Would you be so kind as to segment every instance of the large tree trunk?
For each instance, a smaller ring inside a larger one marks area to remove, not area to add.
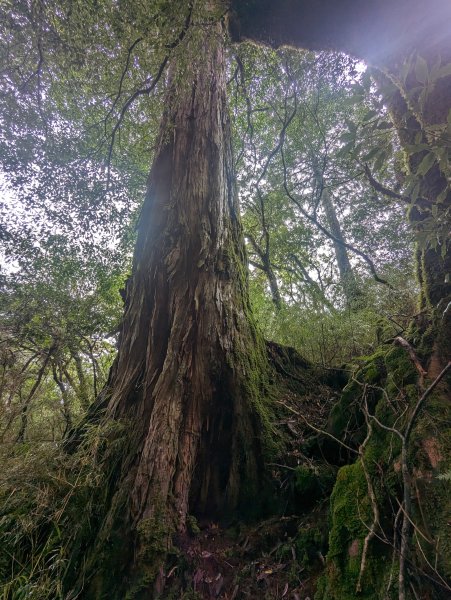
[[[148,190],[140,219],[132,275],[127,285],[126,304],[117,357],[102,397],[108,397],[107,416],[131,423],[132,438],[112,494],[111,509],[119,513],[127,544],[133,544],[131,572],[138,578],[147,538],[164,523],[169,536],[176,531],[183,532],[189,511],[218,517],[234,510],[246,499],[258,491],[261,479],[263,426],[259,408],[266,386],[266,349],[250,318],[243,238],[237,205],[226,94],[225,66],[221,25],[213,24],[191,39],[188,46],[189,58],[171,66],[171,82],[154,161],[148,181]],[[106,585],[97,583],[95,598]],[[110,523],[118,517],[113,514],[105,523]]]

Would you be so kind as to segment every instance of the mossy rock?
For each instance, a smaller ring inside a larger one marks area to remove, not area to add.
[[[393,538],[394,509],[401,500],[403,486],[400,461],[401,443],[399,436],[372,421],[372,434],[365,447],[362,458],[339,470],[331,498],[329,546],[325,573],[318,582],[316,600],[349,600],[357,598],[380,599],[397,598],[397,559],[393,565],[393,584],[388,596],[386,590],[392,567],[392,552],[390,544],[384,544],[375,537],[370,541],[360,592],[356,589],[359,576],[364,539],[373,520],[372,508],[362,460],[371,479],[372,488],[376,496],[382,529],[389,540]],[[416,533],[411,534],[410,563],[418,566],[415,586],[435,600],[443,598],[443,589],[435,589],[429,578],[421,576],[429,569],[425,557],[433,565],[435,560],[441,577],[451,578],[451,540],[448,525],[451,519],[451,483],[439,475],[451,471],[451,440],[449,399],[443,382],[442,388],[434,391],[427,399],[418,416],[409,441],[407,461],[412,483],[412,517],[417,527],[432,543],[421,537],[419,546]],[[365,391],[370,413],[387,427],[393,427],[402,433],[422,392],[419,386],[417,371],[405,348],[391,347],[377,353],[377,362],[370,356],[345,389],[329,420],[329,426],[334,425],[334,436],[357,448],[368,431],[362,408],[362,387],[367,384]],[[352,422],[355,430],[348,434]],[[369,392],[375,388],[375,393],[371,398]]]
[[[335,437],[345,442],[349,445],[356,447],[362,442],[365,436],[365,421],[360,406],[364,385],[374,386],[368,396],[369,406],[373,409],[381,395],[377,390],[384,382],[387,373],[385,363],[386,350],[380,350],[371,356],[362,358],[365,362],[354,374],[351,380],[345,387],[338,402],[334,406],[330,413],[326,430]],[[328,441],[327,446],[332,442]]]
[[[331,527],[329,537],[329,550],[327,556],[326,574],[318,584],[316,600],[355,600],[356,597],[375,600],[384,598],[385,588],[383,583],[387,576],[391,562],[385,546],[379,543],[372,543],[367,556],[365,571],[361,581],[362,589],[358,594],[356,589],[359,576],[364,539],[368,532],[368,525],[372,520],[372,512],[365,475],[360,461],[340,469],[331,498]]]

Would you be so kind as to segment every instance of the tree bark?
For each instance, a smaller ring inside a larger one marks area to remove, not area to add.
[[[357,283],[349,258],[347,250],[345,246],[345,239],[336,212],[332,199],[327,189],[324,186],[321,195],[321,202],[324,208],[329,230],[335,239],[333,241],[335,256],[340,276],[340,280],[347,306],[352,306],[357,298],[359,294]]]
[[[142,533],[164,521],[170,532],[184,532],[188,512],[218,517],[234,510],[250,496],[254,500],[261,486],[263,421],[258,408],[265,393],[267,361],[265,346],[250,317],[244,244],[236,194],[227,103],[222,26],[212,23],[188,43],[189,59],[171,64],[171,84],[139,224],[132,274],[127,286],[125,312],[120,335],[118,355],[110,373],[109,382],[94,410],[107,398],[107,417],[132,423],[132,439],[113,490],[111,504],[117,512],[124,494],[127,498],[124,510],[128,538],[134,546],[131,569],[137,578],[146,543]]]

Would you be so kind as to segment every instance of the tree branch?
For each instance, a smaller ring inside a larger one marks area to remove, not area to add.
[[[160,80],[168,62],[170,57],[170,52],[163,59],[155,76],[152,82],[148,87],[136,90],[128,99],[123,106],[120,112],[118,120],[112,130],[107,160],[107,176],[106,191],[108,191],[109,187],[111,171],[111,161],[116,135],[122,123],[126,113],[129,108],[138,97],[144,95],[148,95],[153,91]],[[189,11],[182,30],[174,42],[169,45],[170,50],[175,49],[183,40],[190,26],[193,9],[193,5],[192,1],[189,5]]]
[[[339,239],[326,229],[315,217],[311,215],[303,208],[301,204],[293,195],[288,188],[286,163],[282,145],[281,150],[280,148],[284,174],[284,190],[289,199],[295,204],[306,219],[312,223],[327,237],[333,241],[345,247],[362,258],[368,265],[375,281],[385,285],[392,289],[394,288],[389,282],[379,277],[374,263],[368,255],[350,244]]]

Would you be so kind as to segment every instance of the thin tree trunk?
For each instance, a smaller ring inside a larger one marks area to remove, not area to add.
[[[77,387],[76,392],[80,400],[83,409],[86,410],[88,409],[90,403],[89,398],[89,393],[88,386],[85,375],[81,358],[77,351],[71,349],[70,353],[75,363],[76,371],[79,383]]]
[[[268,263],[265,268],[265,273],[269,284],[271,295],[272,300],[276,310],[280,310],[282,307],[282,300],[280,292],[279,287],[275,273],[270,263]]]
[[[21,411],[21,423],[16,440],[19,444],[25,441],[27,426],[28,428],[28,417],[30,405],[33,398],[40,385],[47,368],[48,363],[56,347],[52,346],[47,353],[43,363],[38,372],[35,383],[33,385],[26,399],[22,404]]]
[[[297,256],[293,254],[288,256],[291,259],[302,276],[304,281],[311,287],[315,301],[315,303],[317,299],[326,307],[335,312],[335,307],[327,298],[320,284],[312,278],[305,267]]]
[[[70,405],[66,389],[63,382],[61,372],[62,370],[59,364],[59,372],[58,374],[57,366],[53,363],[52,370],[53,378],[59,389],[61,393],[62,411],[65,421],[65,428],[63,436],[72,428],[73,424],[72,416],[70,408]]]
[[[352,306],[359,295],[359,291],[355,275],[350,262],[345,239],[336,211],[332,198],[325,184],[323,176],[323,171],[321,170],[316,156],[312,155],[311,159],[313,166],[314,175],[317,185],[321,191],[320,201],[324,209],[329,230],[333,237],[333,243],[336,261],[339,272],[341,285],[348,306]]]
[[[329,229],[332,234],[337,241],[333,241],[336,260],[340,275],[340,280],[346,300],[348,305],[352,305],[358,295],[356,279],[350,262],[347,250],[345,246],[345,239],[336,212],[332,199],[327,189],[324,187],[321,195],[321,201],[324,208]]]
[[[259,263],[250,261],[251,264],[263,272],[267,279],[271,294],[271,298],[276,309],[278,312],[282,307],[282,300],[279,287],[276,276],[271,263],[270,255],[269,236],[269,232],[265,229],[264,235],[266,248],[265,252],[256,241],[252,235],[248,234],[246,236],[249,240],[260,261]]]

